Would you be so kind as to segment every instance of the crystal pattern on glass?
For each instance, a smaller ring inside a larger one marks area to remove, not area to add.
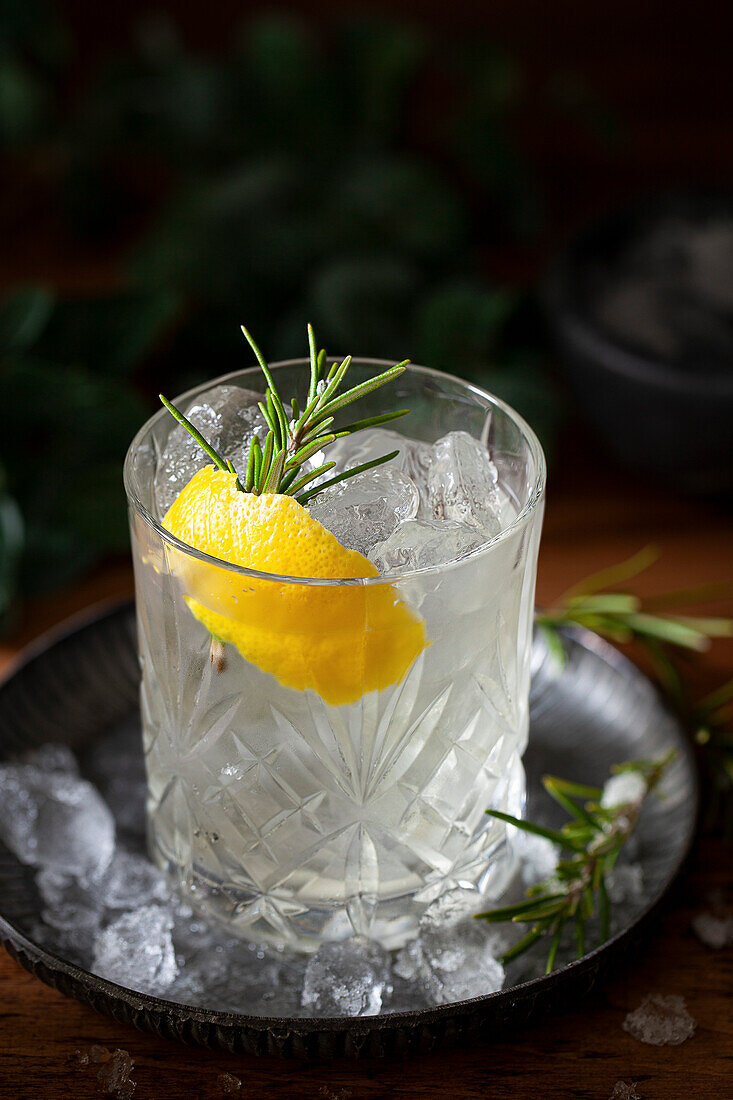
[[[331,924],[336,939],[348,931],[392,941],[441,893],[469,881],[478,895],[492,866],[489,853],[503,841],[503,827],[485,816],[487,806],[521,814],[524,786],[520,757],[526,741],[526,704],[513,645],[503,642],[527,616],[521,569],[515,580],[460,616],[443,603],[439,587],[425,595],[421,610],[432,623],[431,644],[400,684],[346,707],[330,708],[313,692],[295,693],[230,651],[222,673],[209,661],[209,637],[172,591],[173,579],[147,575],[150,589],[140,615],[140,640],[143,665],[142,701],[149,784],[149,809],[156,848],[168,864],[178,867],[206,910],[223,914],[244,934],[288,941]],[[483,562],[476,560],[464,582],[470,590],[479,585]]]
[[[513,524],[524,490],[512,469],[502,483],[500,458],[462,429],[471,419],[460,404],[452,420],[439,409],[444,435],[434,444],[378,429],[339,441],[333,450],[338,470],[399,447],[400,455],[387,466],[342,484],[337,494],[313,498],[311,513],[389,572],[396,595],[424,620],[429,644],[400,681],[345,706],[328,706],[315,691],[289,689],[227,644],[223,661],[210,661],[211,636],[188,609],[174,549],[134,509],[132,523],[142,681],[142,709],[152,852],[160,866],[170,871],[196,907],[244,939],[279,941],[310,951],[321,943],[361,935],[394,949],[414,937],[423,914],[447,896],[461,895],[464,915],[501,889],[511,869],[505,826],[484,813],[490,807],[521,815],[525,788],[521,757],[526,744],[532,609],[541,506],[525,522]],[[157,487],[169,446],[158,444]],[[477,409],[475,429],[488,414]]]

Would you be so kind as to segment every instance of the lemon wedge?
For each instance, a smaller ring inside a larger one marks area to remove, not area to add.
[[[251,578],[173,550],[172,567],[182,581],[190,610],[217,638],[234,645],[245,659],[274,676],[281,684],[298,691],[313,689],[327,704],[337,706],[354,703],[369,691],[380,690],[400,681],[426,645],[425,624],[407,607],[392,584],[346,585],[297,584],[263,577]],[[210,465],[198,471],[179,495],[163,519],[164,527],[186,544],[223,561],[280,576],[341,580],[379,576],[377,568],[358,552],[346,548],[290,495],[243,493],[236,488],[236,476]]]

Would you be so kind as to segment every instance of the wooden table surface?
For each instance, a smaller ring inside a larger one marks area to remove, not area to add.
[[[0,1097],[4,1100],[50,1100],[99,1097],[101,1088],[93,1071],[76,1068],[68,1061],[75,1050],[96,1044],[127,1049],[135,1060],[136,1100],[205,1100],[225,1095],[218,1075],[231,1073],[243,1082],[238,1097],[299,1097],[332,1100],[375,1100],[382,1097],[562,1100],[608,1100],[617,1081],[636,1082],[642,1100],[724,1100],[733,1096],[733,949],[714,952],[701,945],[690,931],[690,920],[712,890],[721,890],[731,902],[733,843],[705,836],[699,839],[688,869],[639,956],[574,1011],[542,1021],[505,1042],[452,1049],[404,1062],[307,1064],[244,1057],[184,1047],[123,1026],[41,984],[6,955],[0,952]],[[600,456],[587,458],[588,445],[580,443],[551,477],[538,584],[538,602],[546,603],[580,577],[654,542],[663,552],[659,563],[639,582],[639,591],[654,592],[710,580],[731,579],[733,556],[733,527],[730,516],[710,505],[686,501],[629,476],[607,471]],[[123,562],[98,572],[74,589],[30,609],[22,631],[0,650],[0,664],[7,661],[22,644],[67,615],[103,597],[131,592],[130,568]],[[693,1038],[677,1048],[642,1045],[621,1029],[624,1016],[652,991],[682,995],[698,1025]],[[705,657],[701,680],[712,686],[733,674],[733,645],[725,641]],[[731,603],[719,607],[730,614]]]

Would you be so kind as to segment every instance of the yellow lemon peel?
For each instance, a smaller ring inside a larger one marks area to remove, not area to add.
[[[336,706],[354,703],[369,691],[382,689],[399,681],[426,645],[425,625],[403,602],[393,584],[345,585],[307,585],[245,576],[171,549],[172,567],[183,583],[190,611],[217,637],[236,646],[242,656],[293,690],[315,690],[327,704]],[[236,475],[208,466],[197,472],[167,512],[162,524],[184,543],[223,561],[282,576],[339,580],[379,576],[376,567],[358,552],[346,548],[291,496],[278,494],[255,495],[236,490]]]

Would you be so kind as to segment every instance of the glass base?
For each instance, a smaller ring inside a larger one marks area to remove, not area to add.
[[[494,829],[484,833],[476,846],[480,849],[472,860],[464,860],[454,874],[424,885],[422,889],[375,899],[357,895],[340,904],[320,904],[315,899],[310,902],[291,891],[286,894],[255,894],[230,882],[224,883],[198,864],[183,867],[158,841],[152,828],[149,844],[152,859],[166,874],[179,894],[198,914],[226,929],[229,934],[247,941],[268,943],[306,953],[315,952],[322,943],[340,941],[356,936],[362,936],[375,941],[386,950],[399,949],[417,936],[421,927],[449,927],[491,903],[503,894],[517,869],[518,857],[507,829],[502,826],[498,836]],[[323,883],[323,894],[343,892],[343,884]],[[525,778],[522,771],[522,805]]]

